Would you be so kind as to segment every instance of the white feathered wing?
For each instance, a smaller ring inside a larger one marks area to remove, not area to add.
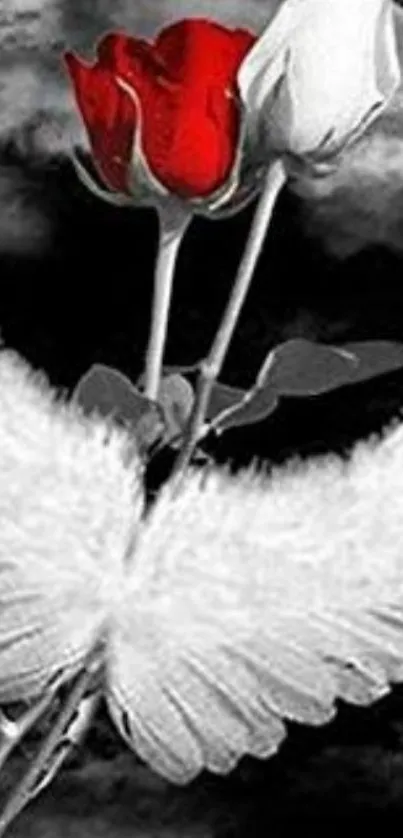
[[[108,653],[110,711],[126,741],[159,773],[178,784],[189,782],[203,768],[226,774],[245,753],[264,758],[275,752],[286,733],[284,722],[291,720],[313,725],[323,724],[335,714],[335,698],[366,706],[386,693],[390,684],[403,678],[403,428],[402,424],[380,441],[359,445],[348,463],[334,457],[290,465],[269,477],[249,472],[235,478],[218,469],[203,481],[199,474],[191,474],[179,499],[171,499],[166,490],[142,530],[131,559],[125,602],[116,616]]]
[[[129,451],[127,437],[117,430],[111,430],[104,421],[84,418],[78,410],[56,398],[43,375],[34,373],[16,353],[2,350],[0,354],[0,704],[35,697],[60,671],[67,680],[77,671],[103,628],[120,595],[124,554],[132,531],[140,516],[142,508],[139,471],[125,466]]]
[[[269,478],[249,472],[235,479],[217,470],[202,484],[202,476],[190,473],[181,497],[173,500],[165,490],[148,519],[141,525],[142,499],[138,464],[130,458],[129,438],[103,421],[85,420],[74,407],[57,403],[44,378],[34,374],[15,353],[1,351],[0,362],[0,703],[34,697],[61,670],[66,680],[77,671],[101,630],[106,630],[107,695],[111,712],[123,736],[155,770],[179,784],[190,780],[204,767],[222,774],[230,770],[244,753],[270,756],[284,738],[286,719],[318,725],[333,717],[336,697],[364,705],[383,695],[391,682],[403,679],[403,592],[402,523],[403,425],[378,442],[359,446],[348,465],[335,458],[281,468]],[[128,563],[125,558],[132,539],[134,545]]]

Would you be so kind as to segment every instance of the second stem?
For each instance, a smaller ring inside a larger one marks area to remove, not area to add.
[[[174,489],[181,480],[186,469],[190,462],[193,451],[198,441],[214,383],[219,375],[234,331],[240,315],[262,248],[278,196],[286,181],[286,171],[283,163],[280,159],[273,162],[268,171],[259,201],[245,249],[225,311],[209,353],[201,364],[193,409],[185,432],[183,445],[175,464],[172,477]]]

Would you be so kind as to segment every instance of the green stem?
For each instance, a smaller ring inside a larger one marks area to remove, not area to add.
[[[208,355],[201,364],[197,385],[193,409],[185,431],[184,442],[174,467],[172,475],[175,487],[180,481],[191,459],[202,428],[213,386],[219,375],[234,331],[246,297],[264,242],[278,196],[286,181],[286,173],[282,160],[276,160],[268,170],[245,249],[223,317]]]
[[[159,220],[160,228],[158,254],[155,272],[150,334],[146,358],[144,395],[153,401],[157,400],[160,385],[164,351],[166,340],[168,321],[174,274],[179,248],[191,219],[192,215],[181,207],[173,209],[169,206],[166,210],[159,209]]]

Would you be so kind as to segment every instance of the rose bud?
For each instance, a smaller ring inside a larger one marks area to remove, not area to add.
[[[237,77],[242,99],[246,107],[257,147],[262,156],[283,155],[319,172],[323,164],[337,164],[337,157],[359,137],[389,103],[400,82],[400,71],[394,29],[394,10],[392,0],[286,0],[242,63]]]
[[[177,22],[162,30],[153,43],[121,33],[109,33],[98,42],[96,63],[89,65],[68,51],[64,56],[78,106],[86,128],[96,169],[107,188],[120,197],[123,204],[154,204],[174,196],[180,200],[193,202],[194,209],[213,206],[216,201],[233,193],[238,181],[240,162],[241,111],[237,99],[236,74],[242,60],[256,38],[246,30],[231,30],[211,21],[200,19],[190,19]]]

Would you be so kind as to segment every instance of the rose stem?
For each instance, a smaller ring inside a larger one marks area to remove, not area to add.
[[[213,385],[219,375],[234,331],[251,282],[278,196],[286,181],[286,173],[282,160],[276,160],[270,167],[266,175],[264,186],[259,201],[245,249],[225,311],[208,356],[201,362],[192,412],[185,430],[183,445],[174,466],[172,474],[175,487],[180,480],[189,464],[192,454],[200,435]]]
[[[45,694],[35,703],[19,718],[16,721],[10,720],[2,711],[0,715],[0,732],[3,740],[0,749],[0,772],[9,755],[19,742],[40,718],[52,702],[57,686]]]
[[[77,679],[73,687],[68,694],[66,699],[49,734],[42,744],[28,769],[11,793],[0,816],[0,838],[2,838],[10,824],[32,798],[34,794],[35,786],[43,768],[57,746],[73,714],[79,705],[95,674],[99,668],[101,660],[98,642],[92,649],[83,665],[85,667]]]
[[[154,292],[152,306],[151,326],[146,358],[144,395],[150,399],[156,401],[158,396],[161,378],[164,350],[166,339],[169,313],[175,267],[179,248],[191,219],[191,214],[180,207],[174,211],[169,207],[167,209],[158,211],[160,231],[158,251],[154,282]]]

